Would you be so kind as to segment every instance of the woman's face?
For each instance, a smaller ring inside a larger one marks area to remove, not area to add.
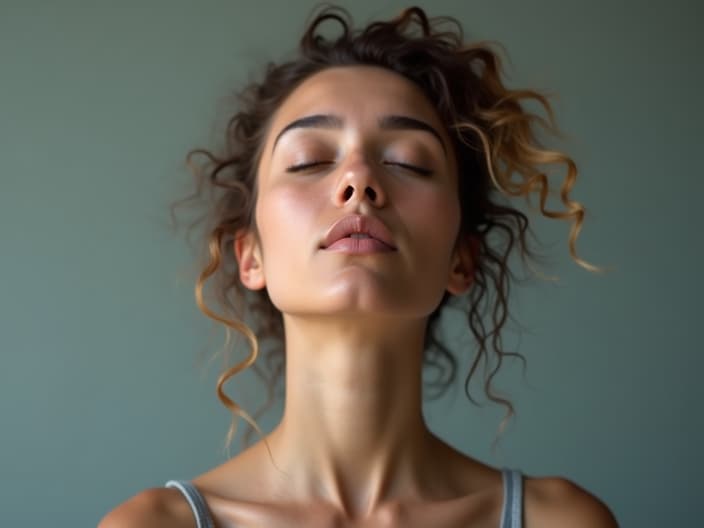
[[[380,316],[424,318],[437,307],[446,289],[456,294],[468,285],[452,252],[461,221],[457,185],[456,163],[451,143],[432,105],[412,82],[393,72],[373,66],[347,66],[327,69],[310,77],[293,91],[273,117],[258,170],[258,192],[255,215],[261,245],[250,245],[251,251],[236,248],[242,281],[254,290],[265,286],[273,303],[282,313],[300,315],[355,316],[376,318]],[[359,254],[328,251],[320,246],[331,225],[348,214],[371,215],[386,224],[396,251]],[[398,119],[393,127],[380,127],[380,120],[389,116],[402,116],[426,124],[432,131]],[[330,115],[327,121],[284,129],[293,122],[314,115]],[[398,164],[420,167],[429,175]],[[291,170],[297,165],[310,165],[302,170]]]

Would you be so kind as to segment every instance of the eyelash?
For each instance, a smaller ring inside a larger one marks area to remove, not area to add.
[[[385,162],[385,164],[398,166],[415,172],[421,174],[425,176],[430,176],[433,171],[429,169],[424,168],[408,164],[397,162]],[[312,162],[291,166],[286,169],[287,172],[296,172],[301,171],[314,166],[332,162],[318,161],[316,162]]]

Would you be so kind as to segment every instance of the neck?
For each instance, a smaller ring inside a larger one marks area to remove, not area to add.
[[[287,316],[284,321],[286,340],[286,400],[283,418],[269,438],[276,464],[291,477],[283,485],[334,502],[344,511],[368,511],[383,500],[398,493],[415,494],[422,483],[418,475],[427,462],[428,448],[433,438],[424,421],[422,413],[422,354],[426,320],[401,323],[397,320],[345,321],[345,327],[332,329],[321,321]]]

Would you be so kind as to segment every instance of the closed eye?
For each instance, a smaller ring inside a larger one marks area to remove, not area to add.
[[[318,161],[313,162],[309,162],[291,166],[287,167],[286,170],[288,172],[295,172],[300,171],[319,165],[328,163],[332,163],[334,162]]]
[[[424,168],[408,164],[399,162],[384,162],[385,164],[390,165],[398,166],[418,173],[427,176],[431,175],[433,171],[429,169]]]
[[[425,168],[400,162],[383,162],[384,164],[396,166],[413,171],[426,176],[431,175],[433,171]],[[302,171],[315,166],[325,164],[334,163],[330,161],[315,161],[313,162],[309,162],[297,165],[290,166],[286,168],[286,172],[295,172]]]

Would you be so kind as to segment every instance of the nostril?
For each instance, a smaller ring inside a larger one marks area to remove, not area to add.
[[[370,187],[366,187],[366,193],[374,202],[376,199],[377,194],[374,189]],[[351,197],[354,192],[354,188],[352,186],[348,186],[345,192],[344,196],[345,200],[347,200]]]

